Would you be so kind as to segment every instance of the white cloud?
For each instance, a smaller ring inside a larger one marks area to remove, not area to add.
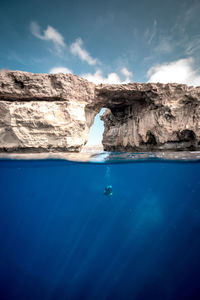
[[[37,22],[31,22],[30,26],[30,30],[33,35],[41,40],[52,41],[54,45],[57,52],[60,53],[62,49],[63,49],[66,47],[63,36],[54,28],[52,26],[48,25],[46,30],[43,31],[43,33],[41,33],[40,27]]]
[[[51,68],[49,72],[49,73],[53,74],[58,73],[71,73],[73,72],[69,69],[65,67],[53,67],[55,68]]]
[[[162,39],[161,37],[159,43],[155,46],[154,51],[155,51],[160,54],[167,53],[171,53],[173,51],[175,42],[172,42],[171,38],[166,36],[162,36]]]
[[[195,1],[191,4],[190,2],[189,7],[186,8],[184,12],[185,14],[184,18],[183,18],[185,25],[186,25],[191,22],[193,23],[197,16],[198,19],[200,8],[200,4],[198,0],[196,1]]]
[[[89,55],[88,51],[83,48],[83,42],[81,38],[77,38],[75,42],[71,44],[70,49],[71,53],[74,55],[78,56],[82,61],[86,61],[87,63],[91,65],[95,65],[98,62],[97,59],[92,58],[90,54]]]
[[[155,18],[153,25],[151,29],[147,28],[147,29],[144,34],[145,38],[147,39],[147,43],[150,44],[151,44],[156,35],[157,31],[157,21]]]
[[[130,76],[133,74],[130,72],[125,68],[122,68],[121,70],[122,74],[126,76],[125,81],[122,81],[117,73],[113,72],[108,74],[107,77],[104,77],[102,73],[102,70],[98,69],[94,74],[89,73],[85,74],[82,74],[81,77],[87,79],[87,80],[95,83],[98,84],[102,83],[107,84],[119,84],[126,83],[130,82]]]
[[[38,38],[43,39],[45,38],[41,37],[40,28],[40,27],[37,22],[34,22],[34,21],[30,23],[30,30],[33,35]]]
[[[200,35],[195,35],[197,36],[194,36],[192,40],[188,42],[188,45],[186,46],[185,53],[188,55],[192,55],[197,52],[199,52],[200,48]]]
[[[128,69],[124,67],[124,68],[121,69],[121,73],[125,76],[125,82],[130,82],[132,77],[132,72],[128,71]]]
[[[98,84],[103,83],[111,83],[113,84],[117,83],[117,84],[121,83],[121,81],[119,77],[116,73],[109,73],[107,77],[103,77],[102,72],[99,68],[94,74],[88,73],[86,74],[82,74],[81,77],[86,79],[91,82]]]
[[[156,65],[152,67],[148,70],[147,75],[149,79],[148,82],[155,82],[168,83],[173,82],[180,83],[197,86],[200,86],[200,75],[194,68],[194,61],[192,57],[182,59],[168,63],[160,64],[161,65]]]

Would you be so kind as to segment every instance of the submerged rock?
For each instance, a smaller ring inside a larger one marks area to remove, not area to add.
[[[89,131],[95,116],[103,106],[107,108],[102,118],[105,128],[103,136],[103,142],[104,150],[113,151],[141,151],[174,150],[195,150],[200,149],[200,87],[191,87],[183,84],[135,83],[116,85],[94,84],[73,74],[36,74],[18,71],[0,71],[0,151],[15,152],[47,152],[52,151],[79,152],[88,140]]]

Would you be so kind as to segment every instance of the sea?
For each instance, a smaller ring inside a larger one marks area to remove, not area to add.
[[[1,157],[0,162],[0,300],[130,300],[153,300],[200,299],[200,153],[185,155],[158,156],[154,154],[102,153],[91,155],[90,159],[76,159],[76,155],[70,158],[58,157],[26,159]]]

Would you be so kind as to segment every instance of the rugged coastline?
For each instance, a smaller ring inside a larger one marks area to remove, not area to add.
[[[175,150],[190,150],[195,151],[200,149],[200,87],[193,87],[182,84],[140,83],[118,84],[113,85],[103,84],[96,85],[73,74],[35,74],[26,72],[2,70],[0,74],[0,151],[9,153],[18,152],[80,152],[87,142],[90,128],[93,124],[95,115],[99,112],[102,107],[107,108],[102,117],[104,123],[103,146],[105,151],[120,151],[139,152]]]

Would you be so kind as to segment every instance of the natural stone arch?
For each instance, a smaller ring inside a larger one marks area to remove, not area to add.
[[[130,151],[142,151],[200,149],[200,87],[191,87],[181,84],[135,83],[116,85],[94,84],[73,74],[36,74],[18,71],[0,71],[0,151],[70,151],[79,152],[87,142],[90,128],[96,115],[103,106],[107,108],[103,116],[104,126],[103,144],[105,150]]]

